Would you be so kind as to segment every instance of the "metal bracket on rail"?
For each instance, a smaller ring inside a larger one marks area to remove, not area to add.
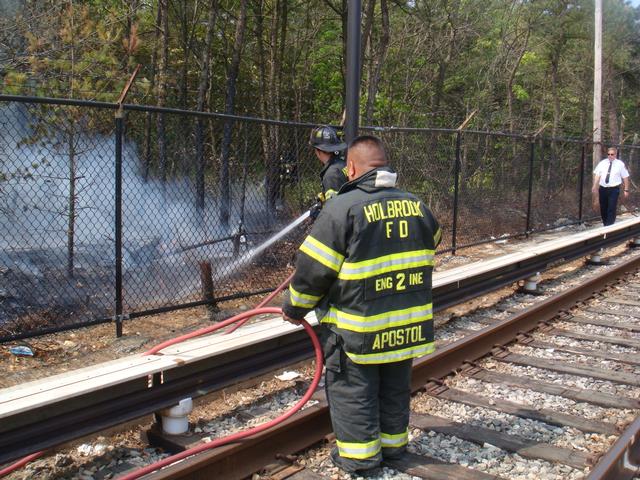
[[[437,396],[442,393],[448,390],[450,388],[445,385],[443,381],[438,379],[432,378],[427,383],[425,386],[425,392],[432,396]]]
[[[551,331],[555,328],[554,326],[546,322],[541,322],[538,324],[538,328],[541,333],[547,333]]]
[[[503,358],[510,354],[509,350],[505,347],[498,345],[491,349],[491,355],[497,358]]]
[[[568,311],[564,310],[562,311],[561,311],[553,318],[560,321],[563,321],[568,320],[572,318],[573,318],[574,315]]]
[[[526,333],[518,333],[515,338],[516,339],[518,343],[525,345],[526,345],[530,343],[535,340],[534,339],[530,334]]]
[[[629,248],[640,248],[640,236],[637,236],[632,239],[629,244],[628,243]]]
[[[476,363],[471,361],[464,361],[462,365],[458,370],[460,374],[471,377],[483,370]]]
[[[126,313],[122,313],[124,314],[117,315],[113,315],[111,318],[112,321],[117,322],[121,322],[125,320],[129,320],[130,318],[130,314]]]
[[[279,461],[285,462],[290,465],[295,463],[299,457],[296,455],[290,454],[276,453],[275,456],[276,460],[281,460]],[[287,477],[282,477],[285,478]]]

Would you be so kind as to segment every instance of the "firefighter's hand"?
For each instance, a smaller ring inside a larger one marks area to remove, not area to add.
[[[631,193],[627,190],[624,190],[623,193],[623,197],[625,200],[629,198],[630,194]]]
[[[322,202],[319,201],[311,207],[310,211],[310,215],[311,219],[315,220],[318,216],[319,215],[321,210],[322,210]]]
[[[283,313],[283,320],[284,320],[295,325],[299,325],[301,324],[301,320],[295,319],[290,317]]]

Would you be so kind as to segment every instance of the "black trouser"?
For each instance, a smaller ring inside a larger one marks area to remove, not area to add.
[[[405,451],[408,438],[410,387],[412,360],[383,364],[364,365],[352,362],[340,346],[337,335],[323,326],[321,334],[324,346],[326,373],[325,382],[333,429],[336,436],[339,456],[338,462],[343,469],[350,472],[374,468],[380,465],[382,459],[398,457]]]
[[[617,203],[620,191],[620,186],[610,187],[599,186],[599,194],[600,212],[603,224],[605,226],[614,224],[616,218],[617,208]]]

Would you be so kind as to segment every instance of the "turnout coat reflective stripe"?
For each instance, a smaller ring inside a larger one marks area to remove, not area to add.
[[[315,307],[318,319],[337,335],[345,352],[353,362],[361,364],[376,364],[398,362],[433,352],[432,295],[432,273],[435,251],[441,237],[439,225],[427,207],[415,196],[396,188],[397,175],[389,168],[383,167],[371,171],[359,178],[342,186],[338,195],[323,208],[310,233],[301,245],[294,276],[284,308],[285,313],[292,318],[301,318]]]

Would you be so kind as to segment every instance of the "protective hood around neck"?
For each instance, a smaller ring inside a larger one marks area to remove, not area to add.
[[[376,191],[385,188],[392,188],[396,186],[397,182],[397,173],[390,168],[385,166],[376,168],[353,180],[343,185],[343,186],[340,190],[341,193],[357,188],[366,191]]]

